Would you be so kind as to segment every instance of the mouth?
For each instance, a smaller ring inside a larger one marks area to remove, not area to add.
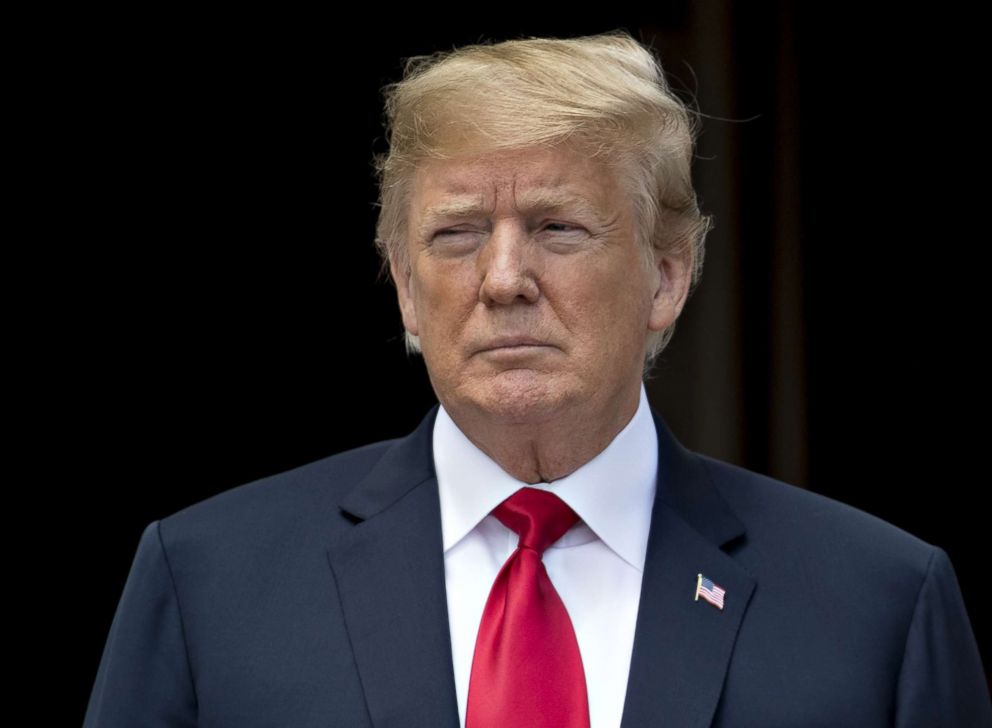
[[[505,350],[515,351],[513,350],[525,351],[530,349],[543,348],[547,348],[552,346],[546,342],[531,337],[521,336],[516,337],[505,337],[497,339],[483,346],[479,351],[481,352]]]

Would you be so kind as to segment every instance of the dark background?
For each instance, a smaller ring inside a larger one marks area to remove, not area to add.
[[[623,28],[657,48],[677,91],[703,113],[696,177],[704,211],[715,215],[702,281],[649,385],[649,394],[685,445],[854,504],[947,550],[955,566],[987,667],[992,625],[978,596],[986,566],[981,455],[985,450],[984,269],[975,251],[983,234],[985,128],[973,108],[985,86],[967,30],[974,19],[932,12],[895,15],[712,0],[664,3],[657,13],[543,22],[339,21],[290,15],[100,18],[89,16],[51,91],[57,126],[51,184],[67,200],[47,214],[66,230],[65,249],[49,262],[61,295],[57,328],[37,334],[61,361],[46,433],[65,469],[68,549],[59,556],[68,594],[85,597],[60,621],[77,664],[73,698],[84,709],[115,608],[142,530],[148,523],[220,491],[366,442],[407,434],[435,401],[420,359],[406,359],[393,288],[381,279],[373,242],[376,194],[370,159],[383,145],[380,87],[400,77],[403,58],[472,42],[536,35],[570,36]]]

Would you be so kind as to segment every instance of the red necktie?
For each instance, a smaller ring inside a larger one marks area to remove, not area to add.
[[[475,649],[467,701],[466,728],[589,728],[589,711],[585,676],[575,633],[566,609],[548,576],[541,558],[543,551],[561,537],[578,519],[578,515],[555,494],[525,486],[494,509],[493,514],[506,526],[520,535],[518,546],[497,575],[484,609]]]

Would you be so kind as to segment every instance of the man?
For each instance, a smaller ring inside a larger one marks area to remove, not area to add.
[[[409,347],[421,351],[439,402],[410,436],[361,447],[215,496],[150,524],[144,532],[107,641],[86,717],[86,726],[625,726],[992,726],[992,712],[980,660],[952,566],[944,551],[851,507],[684,449],[647,402],[642,377],[667,342],[698,275],[709,220],[699,212],[690,181],[693,127],[650,52],[619,33],[564,41],[535,39],[472,47],[417,60],[387,93],[391,152],[380,161],[382,206],[376,240],[394,279]]]

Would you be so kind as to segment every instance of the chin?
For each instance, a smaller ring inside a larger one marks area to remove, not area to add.
[[[471,399],[474,407],[487,415],[507,424],[518,424],[537,423],[554,418],[577,399],[578,393],[554,378],[524,369],[503,371],[473,390]]]

